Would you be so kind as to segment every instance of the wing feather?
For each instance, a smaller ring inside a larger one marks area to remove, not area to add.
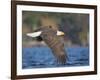
[[[67,56],[64,48],[64,44],[61,40],[57,35],[50,31],[46,31],[48,32],[43,32],[41,35],[44,41],[51,49],[54,55],[54,56],[58,59],[56,60],[63,64],[67,63],[66,62],[66,56]]]

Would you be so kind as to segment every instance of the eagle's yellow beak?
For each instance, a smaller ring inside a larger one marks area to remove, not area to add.
[[[63,33],[65,32],[60,31],[57,31],[57,35],[60,36],[66,35]]]

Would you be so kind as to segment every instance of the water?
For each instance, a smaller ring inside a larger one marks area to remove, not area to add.
[[[24,69],[39,68],[43,68],[58,67],[63,67],[78,66],[85,66],[89,65],[89,48],[87,47],[77,47],[77,48],[75,47],[65,48],[66,51],[68,56],[68,59],[65,65],[59,64],[57,63],[56,59],[53,55],[51,50],[47,47],[34,47],[30,48],[23,48],[22,53],[22,68]]]

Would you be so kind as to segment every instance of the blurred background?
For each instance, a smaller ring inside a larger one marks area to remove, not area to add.
[[[37,45],[45,45],[45,43],[40,42],[36,42],[38,41],[34,38],[31,38],[25,35],[28,33],[33,32],[35,31],[33,30],[39,29],[40,26],[48,26],[50,25],[54,27],[55,28],[57,28],[65,33],[65,36],[63,37],[64,39],[65,46],[88,46],[89,44],[89,14],[72,13],[64,13],[48,12],[38,12],[34,11],[36,12],[32,11],[23,11],[22,14],[22,37],[23,47],[31,47]]]

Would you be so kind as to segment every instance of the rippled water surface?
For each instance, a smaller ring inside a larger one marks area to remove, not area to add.
[[[75,47],[65,48],[66,51],[68,56],[68,59],[65,65],[58,64],[55,57],[53,55],[51,50],[47,47],[33,47],[31,48],[23,48],[22,53],[22,67],[23,69],[36,68],[46,68],[50,67],[48,68],[53,67],[63,67],[78,66],[85,66],[89,65],[89,48],[87,47]]]

